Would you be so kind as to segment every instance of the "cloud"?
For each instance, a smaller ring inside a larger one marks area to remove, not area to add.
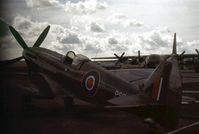
[[[48,7],[60,4],[61,3],[57,0],[25,0],[28,7],[35,8],[37,8]]]
[[[168,28],[161,28],[140,34],[129,34],[128,32],[124,33],[116,32],[105,32],[106,35],[102,34],[103,35],[84,34],[84,32],[80,31],[77,32],[59,25],[52,24],[51,29],[48,36],[48,41],[49,43],[45,42],[43,46],[65,54],[69,50],[73,50],[79,53],[86,53],[86,55],[92,55],[97,52],[100,54],[110,54],[115,52],[120,53],[124,51],[129,55],[133,54],[138,50],[142,50],[144,54],[145,52],[151,53],[160,52],[160,48],[167,50],[172,41],[172,36]],[[48,24],[46,21],[41,23],[37,22],[33,22],[30,17],[17,16],[14,20],[14,25],[19,32],[30,42],[34,43],[38,36],[41,32]],[[92,22],[90,25],[91,31],[98,32],[103,32],[102,27],[97,23]]]
[[[68,33],[65,37],[60,40],[61,43],[68,44],[77,44],[81,43],[81,42],[77,35],[75,34]]]
[[[199,51],[199,40],[192,40],[194,41],[190,41],[181,46],[180,47],[181,52],[185,50],[187,54],[188,53],[196,53],[195,50],[196,49],[198,49]]]
[[[104,30],[103,26],[101,26],[95,22],[92,22],[90,25],[90,30],[94,32],[103,32]]]
[[[169,29],[166,27],[162,28],[157,28],[151,31],[140,34],[139,35],[135,37],[135,44],[137,45],[137,49],[141,50],[145,53],[149,54],[151,53],[155,53],[159,54],[164,53],[166,54],[171,53],[172,44],[173,38],[173,36]]]
[[[150,46],[155,46],[153,47],[159,46],[166,47],[168,46],[171,39],[171,36],[169,36],[170,31],[169,29],[165,27],[166,28],[157,29],[153,30],[150,32],[146,33],[141,37],[138,38],[143,42],[148,43],[146,44],[150,44]],[[152,47],[151,47],[152,49],[154,48]]]
[[[24,39],[29,46],[32,46],[34,42],[35,42],[39,35],[42,31],[48,24],[49,23],[36,23],[38,22],[33,23],[30,19],[29,17],[24,17],[20,15],[18,15],[14,18],[12,26],[17,30]],[[19,47],[18,42],[17,44],[16,40],[9,30],[8,29],[8,34],[4,37],[0,39],[2,41],[0,41],[2,45],[0,45],[4,48]]]
[[[88,0],[84,1],[80,1],[76,3],[73,3],[69,1],[65,3],[64,8],[65,11],[68,12],[76,14],[89,14],[94,13],[98,10],[103,10],[107,8],[107,3],[98,1],[96,0]]]
[[[30,17],[25,17],[21,15],[18,15],[14,18],[13,25],[18,32],[20,33],[22,37],[24,37],[27,43],[28,44],[32,45],[36,40],[41,33],[48,24],[49,26],[49,23],[47,22],[33,22]]]
[[[120,13],[117,13],[113,15],[108,18],[107,21],[115,25],[120,25],[124,27],[143,27],[144,25],[144,23],[140,21],[134,19],[130,19],[126,16],[125,15]]]
[[[104,27],[104,21],[100,18],[88,15],[84,15],[78,16],[80,15],[74,15],[70,20],[70,25],[71,29],[76,29],[74,30],[81,32],[79,31],[94,32],[101,32],[105,30]]]
[[[122,24],[126,27],[142,27],[143,26],[143,22],[135,20],[128,20]]]
[[[192,46],[197,46],[198,49],[199,44],[199,40],[193,40],[195,41],[187,42],[187,44],[189,47]]]
[[[103,51],[96,46],[92,44],[86,44],[85,48],[84,49],[85,51],[89,51],[91,53],[97,52],[97,51],[101,52]]]
[[[84,54],[89,57],[102,56],[113,56],[113,53],[120,53],[124,52],[128,55],[136,55],[138,50],[141,50],[141,54],[170,54],[172,49],[173,37],[173,33],[166,27],[155,28],[155,29],[140,33],[131,33],[127,31],[110,31],[102,29],[103,27],[101,23],[95,22],[92,21],[85,24],[81,22],[80,24],[82,24],[90,26],[90,29],[88,32],[86,29],[82,29],[76,30],[70,28],[73,26],[79,28],[79,21],[74,26],[72,22],[70,27],[64,27],[60,25],[56,24],[51,24],[51,28],[47,37],[47,38],[42,45],[42,47],[45,47],[63,54],[70,50],[74,51],[78,53]],[[30,17],[24,17],[19,15],[14,18],[13,25],[30,45],[31,46],[35,42],[41,32],[48,24],[47,22],[40,22],[32,21]],[[188,47],[197,47],[199,44],[198,40],[186,43],[182,43],[182,39],[177,36],[177,40],[179,48],[179,52]],[[91,26],[95,27],[91,30]],[[120,16],[122,18],[126,16]]]
[[[8,26],[5,21],[3,21],[0,17],[0,38],[6,35],[8,35]]]
[[[111,44],[118,44],[118,42],[115,38],[111,37],[108,39],[108,43]]]

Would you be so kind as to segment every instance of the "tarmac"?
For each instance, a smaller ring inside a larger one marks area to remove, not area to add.
[[[27,74],[28,70],[24,62],[20,62],[5,68],[1,68],[0,75],[1,89],[0,87],[1,101],[1,130],[3,133],[14,134],[18,133],[23,134],[29,133],[30,134],[42,134],[46,133],[51,134],[74,134],[84,133],[91,134],[128,134],[137,133],[141,134],[158,133],[192,133],[199,134],[199,104],[193,103],[182,106],[180,118],[179,122],[175,128],[171,129],[164,128],[157,124],[156,123],[156,128],[152,127],[145,123],[144,122],[144,118],[135,115],[120,111],[113,110],[109,110],[90,108],[88,104],[77,99],[75,99],[75,104],[74,109],[70,112],[66,112],[64,108],[64,104],[62,98],[47,99],[43,100],[33,99],[31,107],[23,107],[20,102],[21,98],[21,94],[28,94],[32,93],[37,94],[38,91],[37,88]],[[199,75],[192,70],[181,70],[183,91],[199,91]],[[194,97],[195,99],[199,99],[199,94],[190,92],[183,92],[184,96]],[[34,78],[39,80],[36,76]]]

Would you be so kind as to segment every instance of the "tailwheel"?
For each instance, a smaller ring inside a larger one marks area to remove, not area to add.
[[[149,130],[149,131],[151,134],[156,133],[157,133],[157,126],[155,125],[157,125],[155,121],[151,118],[146,118],[144,121],[144,123],[148,124]]]
[[[71,113],[73,110],[74,106],[74,102],[73,97],[65,97],[63,98],[64,102],[64,106],[65,110],[67,113]]]

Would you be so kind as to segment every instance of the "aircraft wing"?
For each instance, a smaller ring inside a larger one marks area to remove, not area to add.
[[[66,96],[72,96],[72,93],[68,91],[71,91],[69,90],[62,89],[64,88],[60,86],[60,84],[53,80],[47,75],[42,73],[40,73],[40,76],[43,78],[43,82],[41,84],[37,83],[38,86],[39,84],[40,89],[40,93],[44,95],[51,96],[65,97]]]
[[[122,78],[132,84],[139,83],[141,83],[146,80],[149,76],[154,70],[155,69],[146,69],[142,68],[140,69],[125,69],[109,70],[109,71],[115,75],[121,78]]]
[[[199,57],[199,55],[197,54],[185,54],[181,57],[184,58],[192,58]]]
[[[98,60],[103,59],[117,59],[117,57],[112,57],[114,56],[110,57],[96,57],[91,59],[100,59]],[[136,58],[138,58],[138,56],[123,56],[123,58],[131,59]],[[145,58],[149,55],[143,55],[140,57]]]
[[[72,94],[66,91],[69,91],[67,90],[61,90],[62,86],[61,88],[56,82],[46,75],[42,73],[38,73],[34,72],[30,73],[28,70],[28,68],[24,61],[20,61],[13,64],[10,64],[5,66],[1,66],[0,76],[1,76],[3,81],[1,81],[4,85],[2,86],[8,87],[13,85],[7,84],[8,83],[15,83],[15,87],[18,89],[22,90],[23,92],[33,96],[38,96],[42,97],[49,96],[58,96],[62,97],[67,96]]]
[[[159,103],[153,101],[146,97],[146,96],[131,95],[129,96],[123,96],[115,98],[109,100],[110,103],[115,105],[112,105],[106,106],[103,108],[113,110],[118,110],[126,112],[132,114],[134,114],[143,118],[151,118],[155,121],[159,123],[161,125],[165,127],[170,128],[170,124],[172,124],[172,122],[173,118],[175,120],[176,117],[165,108],[167,108],[166,106]],[[165,124],[165,120],[166,118],[166,122]],[[170,122],[169,123],[169,124],[166,123]],[[166,116],[161,116],[164,115]],[[171,118],[172,120],[170,120]]]

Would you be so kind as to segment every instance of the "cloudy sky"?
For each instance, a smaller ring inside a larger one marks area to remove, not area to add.
[[[123,51],[128,55],[135,55],[139,49],[142,54],[167,54],[171,52],[174,31],[177,33],[178,49],[178,53],[180,53],[184,50],[188,53],[195,53],[195,48],[199,49],[199,0],[6,0],[0,4],[1,20],[15,27],[20,33],[29,46],[32,46],[42,31],[47,25],[51,26],[48,36],[41,46],[64,54],[70,50],[86,55],[89,57],[104,56],[113,56],[113,53],[121,54]],[[0,27],[1,31],[0,38],[0,49],[2,50],[9,51],[15,49],[21,49],[8,30]],[[17,55],[15,50],[14,55]]]

